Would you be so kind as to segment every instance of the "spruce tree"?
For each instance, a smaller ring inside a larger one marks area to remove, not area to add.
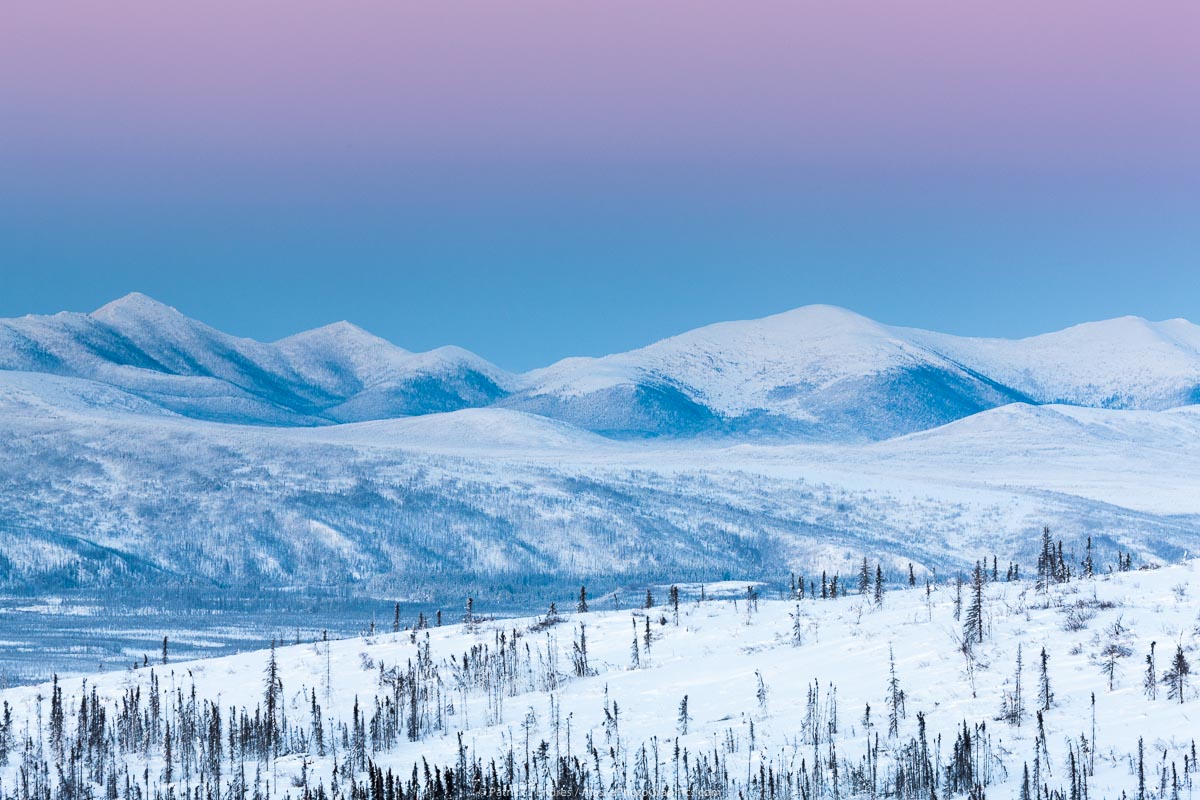
[[[577,613],[588,613],[587,595],[586,586],[580,586],[579,596],[577,604]]]
[[[1038,559],[1037,576],[1035,587],[1038,592],[1046,592],[1053,579],[1055,560],[1054,549],[1049,527],[1045,526],[1042,532],[1041,547]]]
[[[590,670],[586,632],[586,625],[581,623],[579,626],[579,636],[573,643],[573,649],[572,658],[575,677],[585,677],[591,674]]]
[[[884,593],[884,583],[882,574],[881,565],[877,564],[876,568],[874,592],[874,602],[876,606],[882,606]]]
[[[1040,654],[1039,683],[1039,703],[1042,711],[1049,710],[1053,703],[1053,693],[1051,689],[1048,671],[1048,664],[1049,656],[1044,646]]]
[[[795,611],[792,615],[792,639],[793,645],[798,646],[802,644],[804,639],[804,634],[802,622],[801,609],[797,603]]]
[[[982,643],[984,636],[984,623],[983,594],[984,580],[982,566],[977,560],[972,579],[972,587],[971,602],[966,614],[963,637],[968,642]]]
[[[1013,690],[1005,705],[1005,719],[1011,724],[1019,727],[1024,715],[1023,670],[1023,648],[1019,642],[1013,681],[1014,685]]]
[[[860,596],[864,596],[869,592],[871,584],[871,575],[867,559],[864,555],[858,578],[858,591]]]
[[[633,618],[633,635],[630,656],[632,669],[639,669],[641,665],[640,653],[638,643],[638,630],[636,618]]]
[[[1144,688],[1146,696],[1152,700],[1157,700],[1157,692],[1158,680],[1156,670],[1155,655],[1156,641],[1151,641],[1150,650],[1146,657],[1146,663],[1147,667],[1144,680]]]
[[[278,717],[282,685],[279,675],[276,654],[276,643],[272,639],[268,663],[265,672],[264,707],[265,707],[264,732],[268,753],[274,753],[279,730]]]
[[[896,737],[898,733],[902,702],[902,694],[896,673],[893,647],[889,644],[889,672],[887,701],[889,714],[889,737]]]
[[[1181,645],[1178,645],[1170,666],[1163,674],[1162,681],[1168,688],[1167,695],[1169,699],[1175,699],[1182,704],[1185,698],[1187,678],[1190,672],[1190,666],[1185,656]]]

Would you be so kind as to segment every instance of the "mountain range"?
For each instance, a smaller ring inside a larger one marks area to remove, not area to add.
[[[909,559],[928,569],[959,570],[985,553],[1021,558],[1047,524],[1076,547],[1091,536],[1098,558],[1132,550],[1145,559],[1172,559],[1200,550],[1200,393],[1200,331],[1189,322],[1121,318],[1021,340],[973,339],[882,325],[842,309],[815,305],[760,320],[714,324],[626,353],[568,360],[516,375],[456,347],[412,354],[345,322],[268,343],[229,336],[141,295],[130,295],[89,314],[66,313],[0,321],[0,588],[23,591],[167,583],[257,589],[327,587],[388,597],[459,598],[470,589],[518,599],[581,580],[613,586],[652,581],[784,576],[790,571],[851,569],[865,554],[903,572]]]
[[[1080,325],[1059,332],[1018,340],[969,338],[883,325],[839,307],[811,306],[757,320],[720,323],[693,330],[632,351],[596,358],[572,358],[523,374],[511,374],[468,351],[449,346],[422,353],[409,352],[344,321],[268,343],[227,335],[137,292],[90,312],[0,320],[0,369],[80,379],[110,389],[183,417],[230,423],[295,427],[389,419],[484,407],[506,408],[546,417],[610,437],[735,438],[823,441],[872,441],[924,430],[1013,402],[1119,409],[1161,410],[1200,402],[1200,327],[1181,319],[1157,322],[1130,317]]]

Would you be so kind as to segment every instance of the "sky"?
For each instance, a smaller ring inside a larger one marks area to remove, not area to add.
[[[811,303],[839,304],[885,322],[971,335],[1023,336],[1122,314],[1200,318],[1200,3],[913,0],[904,3],[638,0],[267,1],[61,3],[49,0],[0,8],[0,316],[90,309],[139,290],[230,333],[268,340],[344,318],[412,350],[458,343],[510,369],[531,369],[565,356],[618,352],[709,322],[761,316]]]

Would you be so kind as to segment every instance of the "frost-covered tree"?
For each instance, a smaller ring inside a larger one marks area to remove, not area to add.
[[[692,718],[689,713],[688,704],[688,696],[684,695],[680,703],[678,711],[677,722],[679,735],[684,736],[688,734],[689,723],[691,722]]]
[[[1155,655],[1156,641],[1152,641],[1150,645],[1150,650],[1145,659],[1146,663],[1146,670],[1143,684],[1146,696],[1152,700],[1157,700],[1157,695],[1158,679],[1156,671],[1156,662]]]
[[[580,588],[577,605],[577,613],[588,613],[587,593],[586,586],[581,586]]]
[[[267,752],[274,752],[279,735],[280,724],[279,715],[283,688],[279,673],[276,652],[276,643],[272,639],[267,667],[264,672],[265,683],[264,690],[264,719],[266,746]]]
[[[1037,565],[1037,576],[1035,585],[1038,592],[1046,592],[1054,580],[1056,559],[1054,546],[1049,527],[1045,526],[1042,531],[1041,544]]]
[[[865,596],[870,591],[871,583],[871,574],[867,558],[864,555],[858,577],[858,591],[861,596]]]
[[[572,659],[574,674],[578,677],[585,677],[591,674],[588,658],[588,650],[586,630],[586,624],[580,623],[578,630],[578,636],[573,643],[572,650]]]
[[[1001,718],[1011,724],[1019,727],[1025,714],[1025,702],[1023,690],[1023,650],[1022,645],[1018,643],[1016,662],[1014,671],[1012,692],[1006,693],[1002,701]]]
[[[889,716],[889,736],[894,737],[898,735],[900,718],[903,714],[903,693],[896,673],[893,647],[889,643],[889,672],[887,701]]]
[[[882,606],[884,593],[884,584],[881,565],[877,564],[875,576],[874,597],[874,602],[876,606]]]
[[[971,594],[971,602],[967,610],[964,625],[963,637],[965,641],[978,643],[982,643],[984,638],[984,613],[983,604],[984,576],[981,563],[977,561],[975,567],[972,579]]]
[[[794,612],[790,615],[792,619],[792,624],[791,628],[793,645],[800,646],[804,640],[804,634],[802,614],[800,605],[797,604]]]
[[[1101,673],[1107,679],[1109,691],[1112,691],[1120,668],[1120,660],[1128,657],[1133,651],[1123,643],[1128,630],[1119,616],[1106,630],[1106,640],[1099,654],[1098,660]]]
[[[1162,681],[1168,688],[1167,693],[1168,698],[1176,700],[1182,704],[1185,699],[1187,680],[1190,670],[1190,666],[1185,656],[1182,645],[1178,645],[1170,666],[1163,674]]]
[[[1042,711],[1049,710],[1053,703],[1054,697],[1051,687],[1048,671],[1048,666],[1049,656],[1044,646],[1040,654],[1039,681],[1039,704]]]

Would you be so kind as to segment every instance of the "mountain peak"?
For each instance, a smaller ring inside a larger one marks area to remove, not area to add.
[[[826,329],[844,330],[848,328],[882,330],[882,326],[874,320],[851,310],[839,306],[824,304],[810,304],[764,318],[762,322],[778,322],[790,325]]]
[[[274,346],[286,352],[321,354],[325,358],[348,357],[365,363],[373,360],[381,362],[409,355],[408,351],[352,323],[343,320],[288,336],[275,342]]]
[[[108,303],[90,314],[93,318],[108,322],[123,319],[139,319],[177,317],[183,316],[178,310],[139,292],[134,291]]]

